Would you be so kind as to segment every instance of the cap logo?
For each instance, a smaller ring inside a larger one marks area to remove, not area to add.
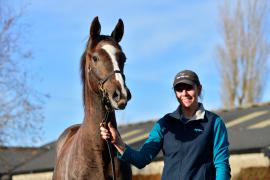
[[[178,76],[177,79],[184,78],[189,78],[189,76],[187,75],[180,75],[182,76]]]

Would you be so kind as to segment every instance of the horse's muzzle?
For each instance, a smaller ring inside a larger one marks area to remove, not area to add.
[[[112,97],[111,97],[113,102],[111,102],[113,107],[116,109],[124,109],[126,107],[127,103],[131,98],[131,94],[128,88],[125,88],[126,92],[126,93],[121,92],[120,90],[116,89],[112,95]]]

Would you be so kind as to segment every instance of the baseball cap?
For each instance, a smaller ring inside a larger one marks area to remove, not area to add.
[[[174,79],[173,86],[174,88],[177,84],[182,83],[188,84],[191,85],[195,85],[200,86],[200,82],[198,77],[196,73],[190,70],[184,70],[176,74],[175,78]]]

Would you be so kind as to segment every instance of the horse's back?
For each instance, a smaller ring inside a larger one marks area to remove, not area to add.
[[[76,124],[74,125],[73,125],[69,127],[66,129],[65,130],[60,136],[57,141],[57,142],[56,152],[57,158],[61,150],[68,140],[76,134],[81,125],[82,124]]]

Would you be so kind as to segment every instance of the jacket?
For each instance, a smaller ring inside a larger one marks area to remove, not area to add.
[[[222,119],[217,115],[204,109],[202,104],[200,102],[199,108],[190,120],[186,120],[183,116],[179,107],[174,112],[167,114],[162,118],[156,122],[150,133],[148,138],[143,145],[138,151],[126,146],[124,152],[120,157],[120,159],[125,160],[137,167],[142,168],[151,162],[161,149],[164,156],[164,166],[162,175],[162,179],[166,180],[195,179],[201,180],[204,179],[216,179],[221,180],[230,179],[229,152],[228,148],[229,146],[227,131]]]

